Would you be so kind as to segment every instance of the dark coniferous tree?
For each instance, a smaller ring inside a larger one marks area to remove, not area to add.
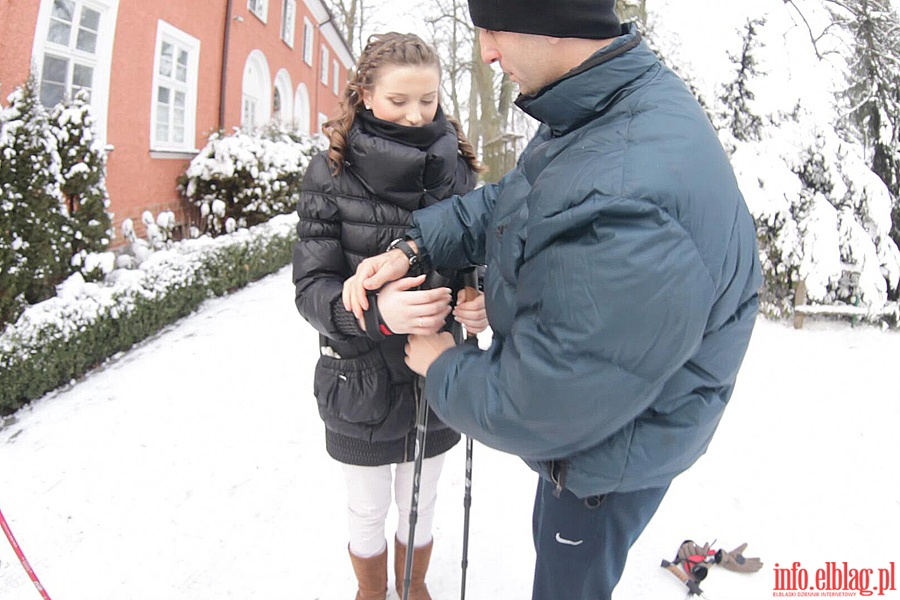
[[[847,114],[852,125],[859,134],[867,150],[871,168],[887,186],[893,197],[893,219],[892,238],[900,245],[900,65],[900,15],[890,0],[828,0],[836,22],[851,34],[852,52],[850,57],[848,85],[843,94],[848,109]]]
[[[0,187],[1,216],[0,234],[0,323],[4,324],[16,318],[24,305],[44,300],[54,294],[56,285],[67,273],[67,262],[71,254],[71,228],[63,211],[60,187],[60,162],[55,139],[49,128],[47,112],[39,100],[36,82],[32,79],[11,94],[9,106],[0,113]]]

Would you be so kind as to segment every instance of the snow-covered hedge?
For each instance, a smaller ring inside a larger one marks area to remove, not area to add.
[[[273,216],[293,211],[298,199],[301,180],[311,157],[327,147],[324,136],[312,137],[287,131],[276,126],[272,126],[250,133],[238,130],[230,135],[212,134],[204,148],[193,159],[177,185],[183,196],[199,208],[206,232],[217,235],[266,221]]]
[[[168,249],[153,253],[135,269],[115,269],[101,283],[88,283],[77,273],[58,286],[57,296],[27,308],[17,321],[0,334],[0,415],[11,413],[24,404],[84,373],[116,353],[126,349],[195,309],[204,299],[231,291],[280,268],[289,262],[295,234],[296,217],[285,215],[248,229],[240,229],[232,234],[213,238],[207,236],[175,243]]]

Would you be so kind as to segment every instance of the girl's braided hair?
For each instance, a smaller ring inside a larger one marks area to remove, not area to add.
[[[323,132],[328,136],[330,144],[328,155],[334,176],[339,174],[343,168],[349,132],[358,112],[363,105],[363,91],[372,89],[376,82],[380,68],[386,65],[413,66],[434,66],[440,77],[441,68],[439,58],[434,50],[420,38],[414,34],[388,33],[371,35],[344,90],[340,105],[340,116],[323,124]],[[459,152],[474,172],[481,172],[485,170],[476,155],[473,147],[466,138],[458,121],[447,114],[446,118],[453,124],[457,134]]]

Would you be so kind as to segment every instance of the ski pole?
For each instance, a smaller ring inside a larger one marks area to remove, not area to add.
[[[470,515],[471,502],[473,441],[470,436],[466,436],[465,488],[464,493],[464,521],[461,572],[461,600],[465,600],[468,559],[468,550]],[[463,275],[464,284],[463,293],[463,301],[473,300],[478,295],[477,282],[478,277],[476,269],[472,269]],[[477,346],[477,336],[467,332],[466,342]]]
[[[411,573],[413,562],[415,531],[418,517],[418,507],[421,476],[429,408],[422,389],[424,382],[423,378],[418,377],[416,382],[415,391],[417,404],[416,431],[416,438],[414,452],[414,475],[413,479],[409,518],[409,530],[405,563],[402,600],[408,600],[411,580]]]
[[[43,586],[40,582],[21,549],[14,536],[6,520],[0,510],[0,526],[5,534],[20,562],[44,600],[51,600]]]
[[[467,567],[468,565],[468,551],[469,531],[470,517],[472,477],[472,463],[473,441],[471,437],[466,436],[466,460],[464,504],[464,519],[463,542],[461,567],[462,571],[461,590],[461,600],[465,600]]]

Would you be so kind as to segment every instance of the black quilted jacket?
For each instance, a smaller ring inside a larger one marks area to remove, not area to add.
[[[342,283],[353,274],[361,260],[384,251],[389,243],[408,229],[411,211],[433,204],[446,197],[472,189],[475,177],[459,154],[455,129],[440,115],[430,127],[433,134],[423,142],[420,130],[412,142],[403,136],[402,126],[399,137],[389,138],[366,125],[374,119],[370,114],[366,121],[358,117],[349,135],[344,169],[333,177],[325,152],[313,158],[305,175],[298,204],[298,239],[293,250],[293,279],[296,291],[295,301],[300,314],[319,332],[320,357],[315,369],[314,392],[326,430],[327,453],[340,462],[368,467],[413,460],[414,454],[417,376],[404,364],[405,335],[394,335],[375,342],[356,326],[354,317],[344,309],[341,300]],[[446,451],[459,440],[459,435],[430,413],[424,457],[431,457]],[[461,287],[456,272],[431,273],[425,285],[445,285],[456,291]]]

